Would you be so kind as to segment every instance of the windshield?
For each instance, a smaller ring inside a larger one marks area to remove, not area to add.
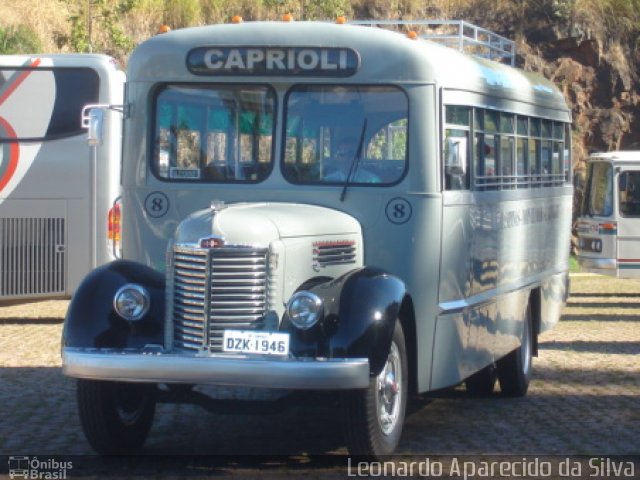
[[[587,195],[585,199],[585,210],[588,215],[597,216],[610,216],[613,212],[613,169],[610,163],[602,162],[593,162],[590,166]]]
[[[228,86],[212,85],[190,86],[168,86],[161,90],[156,97],[155,110],[153,169],[156,175],[163,179],[196,182],[258,182],[267,177],[272,167],[272,144],[274,124],[275,95],[269,87],[236,85]]]
[[[285,111],[286,121],[283,167],[283,174],[289,182],[303,184],[344,184],[349,176],[350,184],[387,185],[400,181],[406,169],[407,146],[408,102],[406,95],[398,88],[387,86],[308,86],[295,86],[287,95]]]

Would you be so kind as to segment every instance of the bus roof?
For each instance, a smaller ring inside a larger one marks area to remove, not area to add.
[[[105,54],[64,53],[58,54],[35,54],[26,54],[0,55],[0,68],[23,67],[41,67],[45,68],[56,67],[75,67],[92,66],[96,68],[114,68],[121,71],[121,67],[115,59]]]
[[[348,48],[356,51],[361,61],[356,73],[347,77],[336,78],[336,83],[386,83],[423,84],[432,83],[448,89],[482,93],[568,111],[562,94],[553,83],[538,75],[492,61],[478,58],[426,40],[413,40],[403,34],[380,28],[346,24],[340,25],[323,22],[247,22],[238,24],[226,24],[180,29],[156,36],[142,43],[133,53],[129,61],[129,81],[155,82],[160,81],[211,81],[211,76],[198,78],[189,71],[186,59],[190,51],[198,47],[222,48],[231,47],[269,47]],[[243,78],[251,82],[282,81],[282,76],[252,74]],[[213,77],[218,81],[232,79],[237,82],[238,76]],[[306,77],[305,82],[319,81],[318,77]],[[320,79],[327,84],[327,74]]]
[[[602,152],[591,154],[588,161],[596,161],[607,160],[613,162],[622,162],[620,163],[629,162],[640,162],[640,151],[613,151],[609,152]]]

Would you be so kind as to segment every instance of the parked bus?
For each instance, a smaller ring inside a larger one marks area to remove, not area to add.
[[[124,73],[112,58],[102,55],[16,55],[0,56],[0,300],[30,299],[49,297],[69,297],[86,274],[99,265],[115,258],[107,241],[107,220],[108,212],[119,191],[121,135],[121,115],[111,114],[104,120],[105,141],[95,157],[91,156],[81,118],[86,104],[123,104]]]
[[[85,279],[70,305],[63,333],[63,371],[77,380],[79,413],[88,442],[100,453],[128,453],[141,448],[152,424],[156,401],[204,401],[194,385],[207,384],[272,397],[302,390],[331,390],[339,402],[349,452],[376,456],[393,452],[400,439],[408,397],[464,383],[471,394],[490,394],[498,381],[504,396],[523,396],[527,390],[539,334],[557,323],[567,292],[572,196],[570,148],[570,111],[557,87],[542,77],[388,29],[312,22],[250,22],[177,30],[142,42],[129,59],[123,156],[123,259],[99,268]]]
[[[593,154],[588,160],[586,181],[582,209],[577,223],[578,245],[578,260],[582,271],[614,276],[621,278],[640,278],[640,151],[616,151],[614,152]]]

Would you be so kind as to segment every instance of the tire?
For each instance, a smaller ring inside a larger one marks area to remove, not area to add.
[[[406,349],[403,331],[399,321],[396,321],[387,361],[380,374],[371,380],[367,389],[344,392],[342,402],[344,434],[348,452],[353,455],[375,458],[393,453],[399,442],[402,431],[406,410],[408,391],[408,373]]]
[[[488,366],[477,372],[465,380],[465,386],[469,395],[476,397],[480,397],[489,396],[493,393],[497,377],[496,368],[494,364]]]
[[[153,422],[156,401],[155,394],[156,386],[152,384],[142,384],[86,380],[78,380],[77,387],[77,399],[81,424],[85,435],[89,443],[96,452],[105,455],[130,454],[135,453],[141,449],[149,432]]]
[[[532,362],[533,340],[531,306],[527,305],[522,341],[520,347],[508,354],[497,362],[497,372],[502,394],[508,397],[521,397],[526,395],[528,388],[532,372]]]

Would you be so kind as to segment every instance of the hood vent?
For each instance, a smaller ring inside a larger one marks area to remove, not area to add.
[[[313,265],[315,270],[318,271],[322,268],[337,265],[356,264],[356,250],[355,241],[351,240],[345,241],[321,241],[313,243]]]

